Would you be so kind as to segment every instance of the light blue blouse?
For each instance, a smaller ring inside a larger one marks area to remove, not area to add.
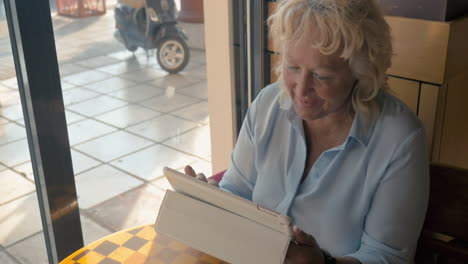
[[[280,100],[280,89],[278,84],[272,84],[262,90],[250,107],[231,157],[231,164],[220,184],[221,188],[291,217],[295,225],[314,236],[321,247],[326,249],[334,256],[352,256],[364,264],[379,263],[411,263],[414,256],[417,241],[423,223],[428,201],[429,183],[429,168],[424,129],[422,123],[406,105],[387,93],[380,93],[381,113],[378,118],[366,125],[364,117],[357,112],[345,143],[321,153],[304,182],[299,183],[305,167],[306,143],[301,119],[296,115],[290,98],[286,95],[286,100]]]

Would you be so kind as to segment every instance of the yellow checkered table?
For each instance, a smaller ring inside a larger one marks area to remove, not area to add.
[[[222,261],[165,236],[156,233],[153,225],[142,226],[120,231],[96,241],[78,250],[59,263],[62,264],[158,264],[218,264],[227,263]]]

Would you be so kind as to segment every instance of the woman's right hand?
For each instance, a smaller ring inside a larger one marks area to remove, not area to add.
[[[216,187],[219,187],[219,183],[216,180],[212,179],[207,179],[205,175],[202,173],[196,173],[194,169],[189,165],[186,165],[184,169],[185,174],[196,178],[201,181],[206,182]]]

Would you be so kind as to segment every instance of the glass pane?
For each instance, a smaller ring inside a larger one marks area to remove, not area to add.
[[[3,0],[0,4],[0,128],[0,263],[12,264],[23,263],[48,263],[47,255],[42,228],[40,213],[31,165],[28,145],[16,76]]]
[[[106,0],[106,13],[93,16],[74,17],[53,13],[54,28],[68,128],[85,244],[120,230],[140,225],[154,223],[168,184],[162,176],[162,167],[167,166],[181,170],[189,163],[198,171],[211,175],[210,124],[208,114],[208,102],[203,28],[203,23],[187,23],[178,21],[178,26],[184,28],[188,36],[188,41],[173,37],[165,44],[161,44],[161,53],[156,49],[151,48],[146,51],[137,45],[145,45],[146,20],[138,20],[146,15],[128,7],[117,6],[116,0]],[[168,68],[178,64],[178,59],[189,53],[190,57],[185,68],[177,74],[168,74],[157,60],[158,53]],[[123,33],[115,38],[116,26],[115,13],[116,7],[121,13],[121,19],[132,24],[134,18],[141,23],[125,29],[123,21],[118,25]],[[150,28],[154,29],[161,25],[153,21]],[[116,38],[127,39],[127,46],[120,42]],[[175,0],[177,10],[181,7],[180,2]],[[124,35],[127,31],[137,35]],[[138,37],[143,39],[137,44]],[[184,51],[185,44],[189,49]]]

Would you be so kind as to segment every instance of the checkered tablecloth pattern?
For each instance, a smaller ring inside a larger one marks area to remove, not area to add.
[[[172,239],[156,233],[153,224],[143,226],[121,231],[96,241],[72,254],[59,264],[221,264],[226,262],[217,259],[194,249]]]

